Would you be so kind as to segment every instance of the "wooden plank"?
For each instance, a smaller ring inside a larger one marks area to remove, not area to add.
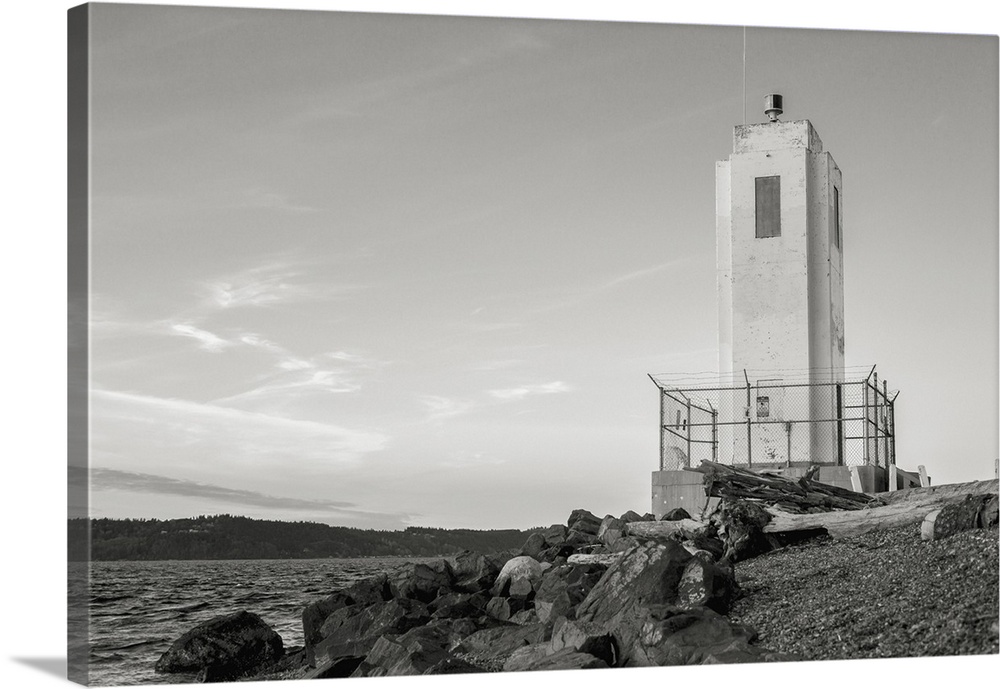
[[[930,484],[926,469],[924,465],[918,465],[918,471],[920,479],[920,487],[928,487]]]
[[[920,478],[916,472],[911,472],[900,469],[897,465],[896,469],[897,477],[902,479],[903,484],[903,488],[898,490],[907,489],[913,487],[917,487],[921,485]]]
[[[889,466],[888,487],[888,492],[895,492],[897,489],[897,469],[895,464],[891,463]]]
[[[850,470],[850,475],[852,487],[853,490],[860,493],[863,492],[859,469],[857,466],[851,466],[849,470]]]

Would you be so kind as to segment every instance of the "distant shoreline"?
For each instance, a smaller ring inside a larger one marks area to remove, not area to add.
[[[68,524],[68,559],[72,562],[105,561],[230,560],[345,559],[380,557],[442,557],[468,550],[483,552],[497,552],[519,548],[534,530],[506,529],[500,530],[444,529],[421,527],[407,527],[399,532],[334,526],[312,522],[287,522],[228,515],[213,515],[182,519],[69,519]]]

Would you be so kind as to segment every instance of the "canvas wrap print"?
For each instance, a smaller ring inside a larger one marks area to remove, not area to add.
[[[454,674],[998,654],[996,397],[996,37],[93,3],[69,10],[69,382],[69,679],[94,686]],[[963,352],[944,366],[941,351]]]

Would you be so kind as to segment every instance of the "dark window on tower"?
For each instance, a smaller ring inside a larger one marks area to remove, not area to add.
[[[834,224],[833,228],[835,245],[839,248],[841,247],[841,236],[842,228],[841,223],[840,200],[839,189],[834,186],[834,206],[833,210],[834,214]]]
[[[777,237],[781,235],[780,216],[780,176],[770,176],[756,178],[755,183],[756,213],[756,238],[762,238]]]

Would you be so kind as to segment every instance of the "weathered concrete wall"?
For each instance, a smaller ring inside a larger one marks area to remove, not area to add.
[[[836,243],[835,188],[842,190],[841,173],[809,122],[804,120],[736,126],[732,157],[716,165],[717,284],[719,309],[720,373],[748,371],[753,380],[776,370],[814,371],[819,368],[833,373],[822,375],[813,372],[811,381],[842,380],[844,359],[843,257]],[[754,447],[760,447],[761,460],[774,461],[790,459],[829,463],[836,461],[837,440],[835,426],[825,425],[791,435],[782,423],[755,427]],[[756,178],[780,176],[780,237],[756,237]],[[835,397],[825,390],[807,399],[808,408],[795,411],[798,418],[831,419],[835,416]],[[793,414],[781,408],[781,398],[773,401],[774,421]],[[745,455],[747,450],[733,447],[734,457]],[[841,190],[840,202],[842,223],[843,195]]]
[[[658,519],[674,508],[682,507],[693,517],[697,518],[710,501],[709,509],[713,508],[719,499],[706,497],[702,474],[688,471],[657,471],[652,473],[652,506],[651,511]]]

